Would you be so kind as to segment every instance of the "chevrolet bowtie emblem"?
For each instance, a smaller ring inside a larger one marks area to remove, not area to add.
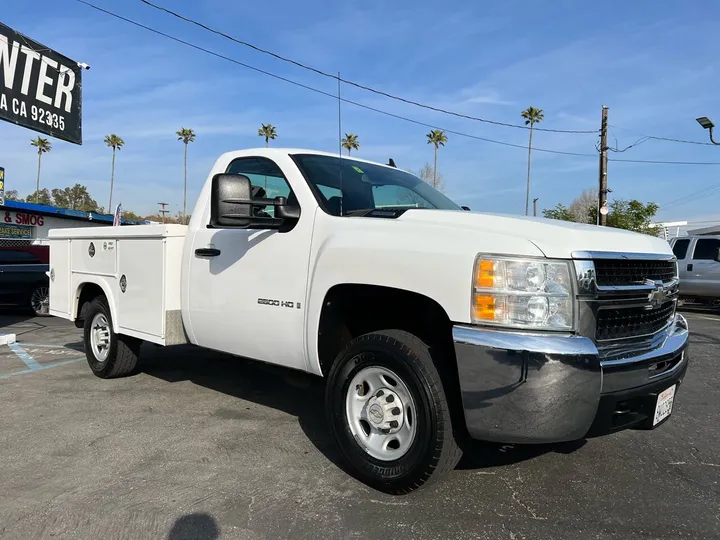
[[[648,294],[648,301],[650,305],[654,308],[658,308],[666,301],[667,297],[667,292],[662,282],[660,281],[654,281],[648,280],[648,284],[656,287]]]

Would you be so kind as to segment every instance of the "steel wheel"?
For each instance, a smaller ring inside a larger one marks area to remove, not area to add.
[[[34,290],[31,296],[30,302],[32,310],[34,311],[36,315],[45,315],[49,314],[49,289],[45,286],[40,286]]]
[[[111,341],[110,328],[107,317],[102,313],[97,313],[92,320],[90,331],[90,341],[92,352],[97,361],[102,363],[107,360],[110,350]]]
[[[372,366],[363,369],[356,374],[350,383],[346,395],[346,418],[351,431],[356,440],[367,453],[374,458],[383,461],[390,461],[398,459],[407,453],[415,439],[417,414],[415,405],[409,389],[399,376],[388,369],[380,366]]]

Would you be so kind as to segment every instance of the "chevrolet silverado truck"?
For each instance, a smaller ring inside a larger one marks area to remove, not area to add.
[[[92,373],[104,379],[136,373],[141,342],[163,345],[189,344],[307,372],[325,378],[325,406],[329,429],[353,473],[367,484],[390,493],[407,493],[455,468],[467,438],[508,443],[550,443],[576,440],[627,428],[652,429],[667,421],[687,366],[688,325],[677,309],[678,268],[673,252],[665,240],[621,230],[544,219],[469,212],[415,176],[395,167],[313,150],[255,149],[223,153],[210,170],[188,225],[158,224],[87,229],[57,229],[50,232],[50,314],[72,320],[83,329],[87,360]]]

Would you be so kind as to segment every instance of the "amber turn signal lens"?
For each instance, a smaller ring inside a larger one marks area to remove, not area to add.
[[[495,284],[495,265],[494,261],[486,260],[481,260],[477,269],[476,286],[480,288],[493,288]]]
[[[495,320],[495,305],[496,299],[494,296],[486,295],[476,295],[474,308],[475,310],[475,318],[478,320]]]

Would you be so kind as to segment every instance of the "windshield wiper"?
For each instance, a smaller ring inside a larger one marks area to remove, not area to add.
[[[378,208],[372,208],[352,210],[342,213],[346,216],[358,216],[363,217],[367,216],[378,217],[398,217],[407,210],[414,209],[424,209],[424,207],[389,206]]]

